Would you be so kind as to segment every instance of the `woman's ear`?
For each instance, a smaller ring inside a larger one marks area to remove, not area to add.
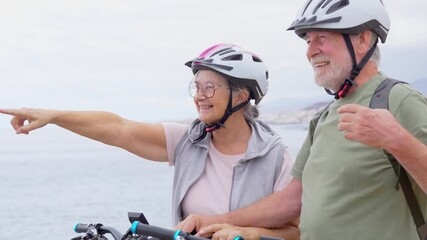
[[[248,99],[250,95],[249,91],[246,89],[240,89],[239,93],[237,97],[238,104],[242,103],[248,100]]]

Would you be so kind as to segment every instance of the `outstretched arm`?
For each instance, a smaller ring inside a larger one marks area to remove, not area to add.
[[[115,114],[107,112],[89,111],[66,111],[52,110],[30,109],[1,109],[0,113],[13,116],[11,123],[17,134],[27,134],[36,129],[43,127],[48,124],[54,124],[73,132],[91,139],[122,148],[144,158],[157,161],[167,161],[166,142],[165,134],[161,124],[146,124],[125,119]]]
[[[205,216],[193,214],[188,217],[176,226],[176,229],[180,229],[187,232],[197,231],[199,236],[209,236],[210,232],[205,229],[208,225],[219,223],[226,223],[237,226],[246,227],[260,227],[265,228],[282,227],[286,224],[298,218],[300,214],[301,206],[302,182],[297,179],[293,179],[285,189],[274,193],[251,205],[222,215],[210,216]]]
[[[350,140],[354,140],[373,147],[385,149],[394,156],[418,184],[425,193],[427,193],[427,163],[427,146],[416,138],[397,122],[393,116],[388,110],[382,109],[372,109],[362,106],[354,104],[347,104],[337,110],[341,114],[340,121],[338,126],[339,130],[344,131],[344,137]]]

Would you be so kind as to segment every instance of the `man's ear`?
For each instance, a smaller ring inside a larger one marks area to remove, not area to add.
[[[364,31],[359,34],[357,39],[358,43],[357,47],[355,50],[357,54],[362,54],[362,55],[366,54],[369,50],[371,46],[370,46],[372,41],[371,40],[374,36],[371,31],[367,30],[365,31]]]

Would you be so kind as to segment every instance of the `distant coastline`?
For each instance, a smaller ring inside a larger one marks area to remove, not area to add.
[[[316,102],[307,107],[298,110],[281,112],[281,113],[270,113],[261,114],[260,119],[268,123],[273,124],[295,124],[308,123],[318,111],[324,107],[329,103],[327,102]]]

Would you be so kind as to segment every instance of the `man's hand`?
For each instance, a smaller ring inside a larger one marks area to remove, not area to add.
[[[403,129],[388,110],[384,109],[373,109],[355,104],[348,104],[339,108],[337,112],[341,114],[338,126],[339,131],[344,131],[344,137],[347,139],[356,141],[373,147],[386,149],[393,142]]]

